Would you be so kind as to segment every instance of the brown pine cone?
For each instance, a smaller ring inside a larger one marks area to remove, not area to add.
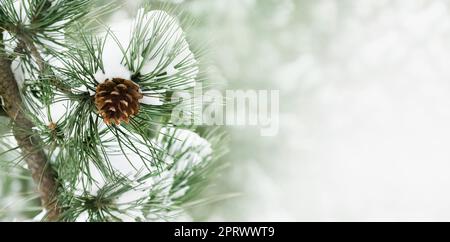
[[[143,96],[138,85],[132,81],[120,78],[113,78],[112,80],[108,79],[104,82],[98,85],[96,89],[95,100],[96,108],[106,124],[109,125],[113,122],[118,126],[123,121],[128,123],[131,116],[138,114],[140,106],[138,101],[143,98]]]

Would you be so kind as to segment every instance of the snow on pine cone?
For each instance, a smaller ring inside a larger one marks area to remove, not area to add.
[[[131,116],[138,114],[140,106],[139,101],[143,96],[138,85],[132,81],[120,78],[115,78],[107,80],[97,86],[95,96],[95,104],[98,111],[105,123],[109,125],[113,122],[118,126],[123,121],[128,123]]]

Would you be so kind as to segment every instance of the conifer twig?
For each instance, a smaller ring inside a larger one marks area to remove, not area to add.
[[[31,55],[35,60],[40,72],[45,75],[46,70],[47,70],[45,61],[44,59],[39,52],[39,51],[33,41],[26,37],[27,36],[21,36],[20,34],[19,39],[19,45],[17,46],[22,46],[22,47],[27,49]],[[70,94],[71,93],[71,89],[58,80],[52,77],[51,82],[58,90],[59,90],[64,93]]]
[[[58,184],[55,172],[51,168],[46,155],[40,145],[42,142],[39,137],[33,134],[33,123],[27,117],[23,111],[23,105],[18,86],[11,68],[12,60],[7,58],[6,51],[2,48],[0,51],[0,95],[2,98],[5,111],[12,120],[14,124],[13,131],[14,136],[22,152],[24,159],[27,164],[33,179],[36,184],[43,205],[48,212],[47,219],[51,221],[57,220],[59,216],[60,210],[56,203],[55,196],[58,188]],[[0,43],[3,39],[3,34],[0,33]]]

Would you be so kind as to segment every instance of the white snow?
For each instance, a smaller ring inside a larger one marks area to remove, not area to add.
[[[155,71],[162,66],[167,66],[160,72],[166,72],[166,79],[176,75],[181,75],[187,81],[182,85],[177,85],[172,88],[177,89],[184,89],[195,86],[195,79],[198,73],[197,61],[196,61],[193,53],[189,50],[189,46],[185,38],[183,31],[175,18],[162,11],[151,11],[145,14],[144,9],[140,9],[134,21],[127,19],[116,20],[108,31],[104,34],[107,38],[103,53],[102,59],[105,70],[98,70],[95,76],[96,80],[100,83],[108,79],[119,77],[120,78],[131,79],[132,72],[125,66],[124,55],[130,44],[131,38],[139,23],[142,23],[145,27],[147,41],[152,41],[159,40],[153,47],[149,59],[143,60],[143,57],[132,60],[136,66],[142,61],[145,63],[141,71],[143,75],[151,73]],[[155,97],[144,92],[144,99],[140,102],[151,105],[162,105],[162,101],[159,97]],[[181,65],[178,69],[174,66]],[[124,15],[120,13],[119,17]],[[148,44],[144,43],[144,46]]]
[[[144,104],[157,106],[158,105],[163,105],[163,103],[160,98],[145,96],[144,96],[142,100],[139,101]]]
[[[125,66],[120,63],[121,57],[116,56],[114,52],[112,51],[108,51],[104,54],[103,58],[104,68],[104,73],[102,70],[98,70],[95,74],[94,76],[96,80],[100,83],[104,82],[107,79],[118,78],[122,78],[128,80],[132,79],[131,78],[131,72]],[[105,54],[108,53],[110,54]]]
[[[172,143],[167,152],[168,156],[168,162],[173,162],[172,157],[178,157],[178,160],[173,170],[174,174],[182,172],[193,167],[201,164],[201,162],[208,160],[210,155],[212,154],[212,148],[210,143],[206,140],[202,138],[194,132],[188,130],[171,128],[162,128],[160,132],[161,132],[161,139],[166,138],[172,137]]]
[[[25,9],[27,9],[31,6],[29,6],[29,2],[24,0],[18,0],[14,2],[14,7],[16,11],[17,14],[18,12],[18,16],[22,23],[28,24],[30,21],[27,14],[26,13]]]
[[[175,142],[168,152],[166,159],[166,164],[172,164],[172,157],[180,154],[184,154],[173,169],[163,171],[157,176],[146,179],[139,184],[135,182],[134,188],[120,195],[116,201],[123,213],[115,213],[113,214],[125,221],[134,221],[137,217],[141,220],[145,220],[142,213],[136,208],[130,210],[130,204],[140,199],[144,199],[148,198],[151,189],[158,189],[158,197],[163,198],[164,206],[168,206],[172,203],[172,199],[181,198],[190,187],[186,186],[175,193],[171,195],[169,193],[172,187],[175,175],[201,163],[206,160],[212,152],[211,145],[197,134],[188,130],[179,130],[172,128],[162,128],[161,132],[163,135],[155,143],[162,148],[165,144],[162,138],[164,135],[173,136]],[[124,155],[118,155],[110,156],[111,163],[114,168],[123,175],[133,180],[147,174],[147,171],[139,157],[131,152],[129,152],[129,157],[132,163],[132,165],[127,161]],[[107,184],[103,177],[94,165],[90,164],[91,175],[97,182],[86,190],[92,195],[96,195],[99,189]],[[85,177],[81,175],[77,194],[81,195],[84,190],[83,185],[89,180]],[[154,218],[145,218],[152,220],[159,220],[163,214],[160,214]],[[175,213],[169,216],[175,216]],[[165,214],[163,217],[169,215]]]
[[[19,87],[20,88],[22,87],[25,79],[25,75],[21,67],[20,66],[20,61],[16,58],[12,63],[11,65],[11,69],[13,73]]]
[[[139,9],[136,20],[143,19],[148,22],[147,37],[150,41],[159,41],[152,44],[156,45],[150,53],[150,58],[146,62],[142,70],[143,73],[151,73],[156,71],[162,65],[167,65],[164,70],[159,72],[166,72],[168,76],[173,76],[180,73],[181,71],[186,72],[182,75],[186,80],[190,80],[186,84],[174,87],[176,89],[184,89],[195,86],[195,79],[199,71],[198,70],[197,62],[185,38],[185,35],[177,20],[173,17],[163,11],[151,11],[145,14],[143,9]],[[179,69],[175,68],[179,64]]]
[[[45,216],[47,214],[47,210],[45,209],[43,209],[40,213],[33,218],[32,221],[37,222],[42,221],[42,220]]]

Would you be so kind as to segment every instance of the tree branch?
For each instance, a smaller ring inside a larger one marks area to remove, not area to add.
[[[46,63],[43,57],[42,57],[33,41],[28,38],[25,36],[20,35],[18,36],[19,40],[19,46],[22,46],[26,48],[35,60],[40,72],[42,74],[46,73],[47,69]],[[71,94],[71,88],[65,85],[61,82],[58,80],[52,77],[51,81],[54,86],[59,90],[64,93],[69,94]]]
[[[37,189],[41,198],[42,205],[48,210],[47,219],[51,221],[57,220],[60,213],[60,209],[57,204],[55,199],[58,186],[56,173],[52,170],[45,153],[41,147],[41,142],[40,137],[34,134],[33,130],[34,124],[28,119],[23,111],[23,105],[18,86],[11,68],[12,60],[7,58],[5,50],[0,48],[0,96],[2,96],[4,108],[8,116],[12,119],[14,124],[13,129],[14,136],[22,152],[23,157],[27,164],[33,179],[37,185]],[[0,42],[3,42],[3,34],[0,32]]]

